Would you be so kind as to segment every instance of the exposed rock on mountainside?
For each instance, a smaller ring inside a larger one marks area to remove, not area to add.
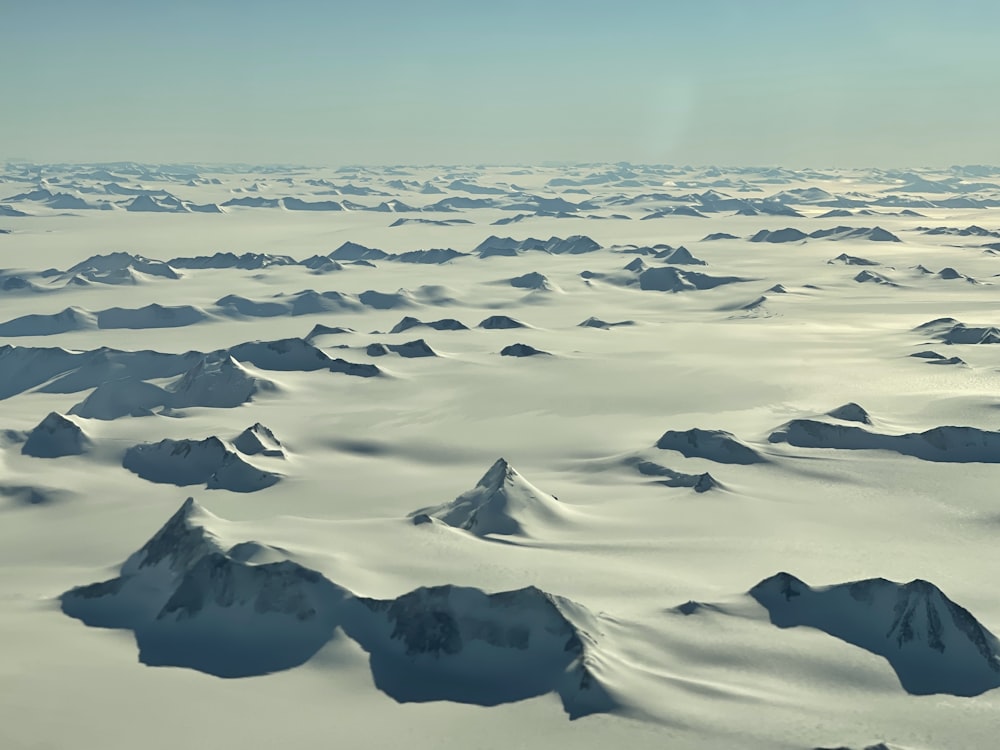
[[[256,542],[224,542],[226,524],[189,499],[148,542],[124,562],[117,578],[71,589],[59,597],[63,612],[92,626],[133,630],[142,664],[185,667],[223,677],[244,677],[293,668],[311,659],[341,629],[368,653],[375,685],[399,702],[452,701],[490,706],[555,692],[571,718],[615,709],[618,704],[593,670],[594,660],[602,660],[600,622],[584,607],[531,586],[492,594],[474,588],[445,585],[418,589],[391,599],[360,597],[289,558],[288,551]]]
[[[74,421],[56,412],[51,412],[34,428],[29,432],[21,450],[21,454],[42,458],[55,458],[72,455],[78,455],[87,451],[92,442],[80,426]]]
[[[887,659],[907,692],[917,694],[943,693],[962,696],[972,696],[1000,686],[1000,642],[965,609],[953,602],[933,584],[919,579],[903,584],[879,578],[814,588],[788,573],[782,572],[757,584],[749,592],[769,613],[772,623],[783,628],[802,626],[815,628]]]
[[[695,428],[685,431],[677,431],[671,430],[664,433],[656,443],[658,449],[676,451],[687,457],[703,458],[720,463],[748,465],[767,461],[764,457],[755,450],[743,443],[732,434],[721,430],[707,430]]]
[[[410,514],[416,523],[426,517],[437,519],[450,526],[462,529],[481,537],[492,534],[507,535],[530,535],[532,529],[543,528],[545,524],[561,523],[567,516],[566,509],[553,497],[535,487],[525,479],[504,459],[500,457],[473,488],[452,501],[441,505],[424,508]]]

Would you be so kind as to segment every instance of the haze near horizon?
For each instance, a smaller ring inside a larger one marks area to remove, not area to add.
[[[440,0],[426,3],[216,2],[207,6],[184,0],[166,5],[109,2],[81,5],[61,1],[11,5],[4,12],[8,38],[0,54],[7,75],[0,158],[42,161],[222,162],[336,164],[516,163],[617,161],[682,163],[883,166],[1000,162],[994,131],[1000,105],[993,93],[1000,57],[991,35],[1000,24],[1000,6],[978,2],[847,2],[831,5],[773,2],[757,5],[721,0],[686,5],[636,0],[610,5],[595,2],[505,3],[500,7]]]

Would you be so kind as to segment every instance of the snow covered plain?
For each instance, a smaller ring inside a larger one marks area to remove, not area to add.
[[[812,748],[994,748],[1000,719],[1000,666],[996,491],[1000,454],[1000,170],[976,166],[942,171],[705,169],[603,165],[533,168],[278,169],[8,164],[0,178],[0,747],[11,748],[341,747]]]

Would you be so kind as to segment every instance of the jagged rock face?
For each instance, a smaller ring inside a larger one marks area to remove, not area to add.
[[[126,272],[137,271],[145,275],[161,277],[167,279],[176,280],[181,277],[168,263],[125,252],[116,252],[104,255],[95,255],[67,269],[63,276],[69,277],[79,274],[91,280],[106,283],[115,283],[127,278],[132,279]]]
[[[358,599],[365,609],[345,623],[345,631],[370,653],[375,684],[400,701],[452,700],[489,706],[551,692],[557,692],[571,718],[609,709],[616,705],[589,667],[599,647],[594,618],[578,605],[532,587],[489,595],[477,589],[449,586],[418,589],[391,600]]]
[[[255,565],[247,561],[244,547],[260,545],[237,544],[227,553],[217,536],[205,526],[221,522],[190,499],[142,548],[128,559],[115,579],[70,590],[61,596],[62,611],[93,626],[134,630],[140,661],[151,666],[183,666],[223,677],[239,677],[291,668],[307,660],[332,637],[334,611],[343,599],[344,592],[317,573],[288,560]]]
[[[177,620],[193,618],[210,606],[221,608],[250,607],[257,614],[281,614],[291,616],[298,620],[307,620],[317,616],[317,610],[307,590],[308,585],[319,585],[323,579],[320,574],[289,561],[252,566],[234,560],[222,553],[212,552],[201,557],[186,573],[157,616],[161,620],[171,617]]]
[[[419,654],[452,655],[460,653],[468,642],[480,641],[497,648],[526,651],[531,645],[533,631],[531,620],[538,620],[535,637],[553,637],[565,639],[561,651],[576,655],[582,653],[583,645],[572,624],[565,618],[549,595],[534,587],[488,595],[476,589],[464,589],[449,585],[418,589],[392,600],[361,600],[374,612],[383,612],[394,626],[390,638],[402,641],[407,657]]]
[[[750,447],[741,442],[732,434],[725,431],[694,428],[686,431],[666,431],[657,442],[656,447],[663,450],[675,450],[687,457],[698,457],[722,463],[746,465],[765,462],[766,459]]]
[[[183,375],[179,380],[166,388],[170,393],[168,405],[175,408],[202,406],[222,408],[231,408],[250,401],[259,391],[274,390],[274,383],[253,376],[230,355],[219,358],[208,356]]]
[[[512,255],[527,251],[540,251],[555,254],[581,254],[595,251],[601,247],[597,242],[586,236],[575,235],[562,239],[554,236],[545,241],[533,238],[518,241],[509,237],[503,238],[491,236],[478,245],[473,252],[484,258],[493,255]]]
[[[56,458],[65,456],[82,454],[90,447],[91,441],[76,423],[55,412],[50,412],[29,434],[21,450],[21,454],[42,458]]]
[[[579,605],[532,587],[490,594],[477,589],[445,585],[419,589],[388,600],[358,597],[314,571],[287,559],[254,564],[251,560],[288,553],[253,542],[241,542],[227,549],[211,527],[222,523],[189,498],[161,529],[122,566],[120,577],[68,591],[61,596],[62,611],[93,626],[133,630],[142,663],[153,666],[187,667],[222,677],[242,677],[292,668],[305,662],[330,641],[338,627],[368,652],[375,684],[399,702],[447,700],[486,705],[517,701],[551,692],[558,693],[570,717],[611,710],[616,704],[592,672],[591,664],[600,657],[599,621]]]
[[[200,441],[163,439],[160,443],[135,445],[126,451],[121,466],[149,481],[183,486],[203,483],[210,489],[226,489],[237,492],[252,492],[271,486],[280,480],[280,475],[258,469],[231,450],[217,437],[213,436]]]
[[[960,321],[937,337],[946,344],[995,344],[1000,343],[1000,328],[992,326],[967,326]]]
[[[462,494],[452,502],[417,510],[409,516],[416,521],[421,515],[434,518],[450,526],[468,531],[480,537],[492,534],[507,535],[523,535],[527,533],[526,527],[557,522],[564,518],[565,513],[558,500],[534,487],[517,472],[506,460],[501,458],[487,471],[474,488]]]
[[[165,564],[168,569],[179,574],[187,570],[204,555],[223,550],[219,540],[204,524],[214,519],[189,496],[175,514],[135,553],[122,566],[122,576],[134,575],[143,568]]]
[[[971,696],[1000,686],[1000,642],[966,610],[952,601],[931,583],[919,579],[903,584],[877,578],[814,589],[790,574],[780,573],[751,588],[750,595],[768,610],[772,622],[780,627],[806,626],[815,628],[886,658],[908,692],[919,694],[943,693]]]

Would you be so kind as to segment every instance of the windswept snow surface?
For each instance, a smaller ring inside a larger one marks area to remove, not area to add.
[[[640,166],[259,168],[188,165],[33,165],[17,162],[0,167],[0,436],[0,747],[174,750],[178,747],[384,747],[665,748],[993,750],[1000,711],[996,540],[1000,524],[1000,254],[1000,169],[812,169]]]

